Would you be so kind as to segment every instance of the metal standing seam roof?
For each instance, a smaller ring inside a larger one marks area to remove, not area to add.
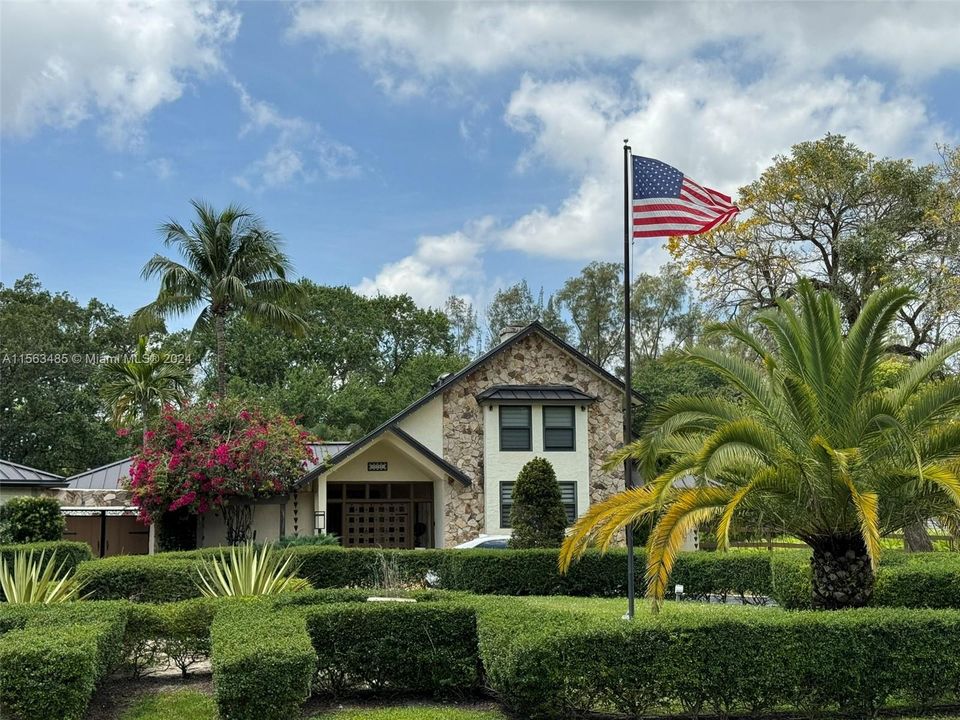
[[[0,485],[37,486],[62,487],[66,485],[66,479],[62,476],[37,469],[6,460],[0,460]]]
[[[69,490],[113,490],[122,489],[120,481],[129,476],[132,458],[126,458],[121,460],[71,476],[63,481]],[[304,472],[308,473],[314,469],[320,464],[336,455],[351,444],[347,442],[333,442],[331,443],[317,443],[311,444],[319,462],[315,463],[308,463]]]
[[[524,401],[541,403],[562,402],[593,403],[596,398],[572,386],[566,385],[497,385],[486,389],[476,395],[477,403]]]

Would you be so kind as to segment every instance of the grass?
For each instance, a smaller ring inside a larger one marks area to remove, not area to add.
[[[433,706],[418,706],[379,708],[347,708],[323,713],[313,716],[312,720],[506,720],[506,716],[496,711],[471,709],[455,707]]]
[[[169,692],[160,692],[145,696],[124,712],[120,720],[217,720],[216,704],[213,697],[194,690],[178,690]]]

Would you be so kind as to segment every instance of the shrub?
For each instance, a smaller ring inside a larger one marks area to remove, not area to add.
[[[23,720],[39,718],[56,718],[66,720],[78,720],[83,717],[95,686],[119,661],[126,619],[123,609],[115,604],[84,603],[84,604],[40,608],[26,616],[26,622],[18,629],[13,629],[0,636],[0,706],[3,716]]]
[[[953,700],[960,681],[960,654],[952,653],[946,660],[942,649],[960,644],[960,611],[869,609],[839,613],[785,613],[774,610],[692,605],[668,606],[660,616],[640,615],[630,625],[576,611],[537,608],[535,613],[522,598],[479,601],[478,629],[480,652],[490,685],[519,717],[561,717],[593,711],[626,713],[634,716],[679,707],[694,716],[707,710],[725,717],[732,713],[760,713],[775,708],[790,708],[805,713],[848,713],[855,716],[871,716],[891,697],[921,703]]]
[[[271,610],[270,605],[260,600],[234,599],[223,603],[218,610],[211,629],[212,659],[215,693],[220,718],[224,720],[287,720],[300,712],[299,708],[310,695],[311,683],[317,668],[317,657],[306,631],[303,616],[293,611]]]
[[[268,544],[257,550],[251,542],[241,547],[231,547],[229,557],[221,552],[220,557],[211,561],[201,558],[199,573],[201,594],[208,597],[249,596],[272,595],[303,590],[310,587],[309,582],[295,576],[297,566],[293,564],[289,553],[277,552]]]
[[[6,545],[0,546],[0,562],[10,568],[17,553],[22,551],[33,552],[38,554],[47,553],[58,563],[63,563],[63,572],[69,572],[75,569],[80,563],[92,559],[92,553],[90,547],[85,543],[66,541],[55,541],[16,545]],[[2,587],[0,587],[0,601],[5,599]]]
[[[467,692],[477,687],[480,675],[477,651],[475,610],[465,605],[441,602],[365,602],[342,604],[325,604],[312,607],[307,614],[307,627],[318,657],[318,685],[322,690],[335,694],[364,686],[379,691],[430,693],[436,695],[447,695]]]
[[[197,560],[188,558],[175,558],[158,555],[154,556],[119,556],[81,563],[77,570],[76,578],[83,586],[91,599],[124,599],[139,602],[172,602],[200,596],[200,591],[197,585]]]
[[[325,533],[319,533],[321,534],[293,536],[284,536],[276,543],[278,548],[312,546],[340,547],[340,541],[337,535]]]
[[[871,602],[874,607],[940,608],[960,609],[960,556],[949,553],[908,553],[892,552],[883,555],[876,576],[876,584]],[[812,585],[809,554],[802,552],[774,553],[771,562],[771,596],[781,606],[787,609],[806,609],[812,607]]]
[[[132,676],[138,677],[155,667],[165,667],[172,663],[185,676],[193,664],[210,657],[210,629],[219,601],[205,598],[199,598],[180,602],[156,605],[143,603],[127,605],[128,625],[124,640],[127,668]]]
[[[546,459],[538,457],[527,462],[519,473],[512,492],[512,507],[510,519],[512,534],[509,544],[511,548],[521,549],[530,548],[558,548],[563,543],[567,520],[560,489],[552,464]]]
[[[60,510],[60,503],[53,497],[15,497],[0,506],[0,542],[9,543],[27,543],[57,541],[61,540],[65,527],[65,520]]]
[[[55,553],[48,557],[43,550],[36,557],[33,550],[20,550],[15,553],[10,563],[4,562],[0,563],[0,590],[7,603],[38,604],[53,604],[66,602],[76,599],[81,586],[65,567],[66,561],[58,563]]]

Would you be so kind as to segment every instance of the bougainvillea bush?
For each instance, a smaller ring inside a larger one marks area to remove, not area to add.
[[[169,407],[164,409],[155,429],[146,432],[144,447],[132,460],[128,482],[134,504],[139,508],[139,520],[148,523],[157,522],[165,513],[181,510],[197,514],[291,492],[296,481],[301,478],[307,465],[315,460],[310,444],[311,436],[287,416],[242,406],[234,401],[225,400],[217,404],[198,405],[179,410]]]

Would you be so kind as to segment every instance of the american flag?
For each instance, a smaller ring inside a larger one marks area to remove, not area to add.
[[[655,159],[633,155],[633,238],[644,238],[701,234],[733,218],[740,211],[730,197],[695,183],[676,168]]]

